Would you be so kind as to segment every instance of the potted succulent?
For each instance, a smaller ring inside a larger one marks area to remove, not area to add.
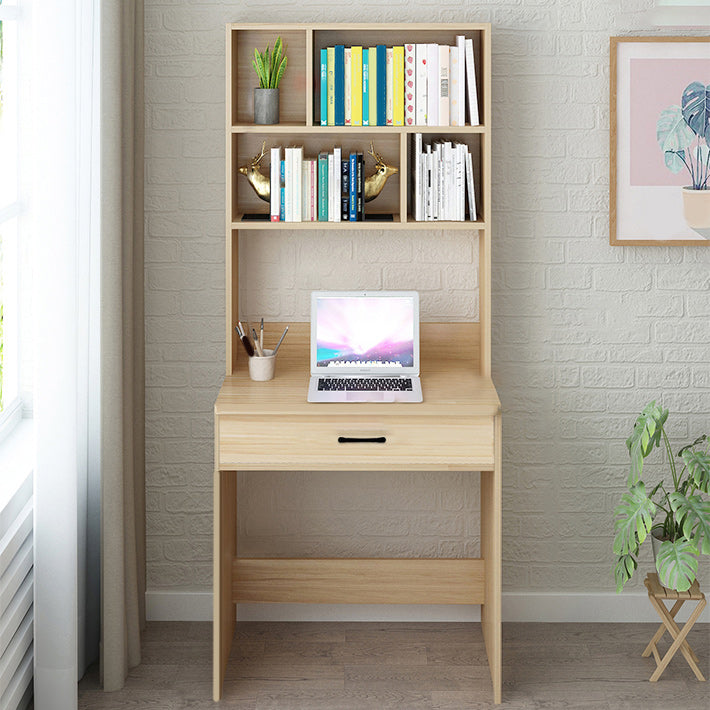
[[[682,591],[687,591],[696,578],[698,566],[697,554],[710,554],[710,501],[707,497],[710,492],[710,454],[708,450],[708,436],[704,434],[682,448],[674,458],[664,426],[669,412],[653,401],[645,407],[636,420],[633,431],[626,443],[631,461],[627,483],[628,487],[615,511],[613,552],[618,556],[614,571],[618,593],[636,570],[639,548],[649,533],[659,541],[656,563],[660,581],[665,587]],[[649,493],[642,478],[644,461],[656,447],[665,449],[671,481],[660,480]]]
[[[681,106],[674,105],[662,110],[657,123],[657,139],[664,156],[666,166],[675,174],[686,168],[690,174],[691,185],[682,188],[684,217],[689,226],[707,238],[710,236],[710,86],[698,81],[694,81],[687,86],[681,95]]]
[[[277,124],[279,120],[279,86],[287,65],[287,58],[283,52],[283,44],[280,35],[276,41],[272,52],[270,52],[268,44],[264,53],[260,53],[255,47],[252,63],[259,80],[259,87],[254,89],[254,123],[259,124]]]

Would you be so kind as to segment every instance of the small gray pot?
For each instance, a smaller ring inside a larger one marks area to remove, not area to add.
[[[264,125],[279,124],[279,88],[254,88],[254,124]]]

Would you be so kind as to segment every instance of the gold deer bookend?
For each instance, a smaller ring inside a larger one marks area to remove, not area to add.
[[[375,173],[365,178],[365,202],[369,202],[379,195],[389,177],[398,172],[398,168],[388,165],[381,156],[375,152],[373,143],[371,143],[369,153],[375,161]],[[260,171],[260,163],[265,154],[265,140],[260,153],[251,160],[249,164],[240,167],[239,172],[245,176],[259,198],[267,202],[270,202],[270,177],[263,175]]]

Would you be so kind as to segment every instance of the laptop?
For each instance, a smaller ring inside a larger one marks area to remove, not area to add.
[[[419,300],[417,292],[390,291],[360,292],[321,292],[312,292],[311,305],[311,343],[310,352],[311,374],[308,395],[308,402],[421,402],[423,398],[419,375],[420,361],[419,328]]]

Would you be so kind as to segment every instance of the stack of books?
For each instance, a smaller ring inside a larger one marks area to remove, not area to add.
[[[466,221],[466,202],[470,221],[477,220],[472,156],[467,145],[449,141],[439,141],[423,146],[422,133],[417,133],[414,137],[414,183],[413,187],[414,209],[414,220],[419,221],[438,221],[442,220],[459,221]]]
[[[468,105],[468,124],[480,125],[473,48],[473,40],[460,35],[456,37],[456,46],[433,44],[407,44],[390,47],[379,45],[371,47],[337,45],[320,50],[319,96],[320,102],[320,126],[411,126],[416,125],[439,126],[466,126],[466,96]]]
[[[344,221],[364,221],[364,189],[365,181],[363,152],[344,153],[339,146],[330,152],[322,152],[315,158],[305,158],[303,147],[286,147],[282,159],[282,147],[273,147],[271,151],[270,194],[271,198],[270,221],[300,222],[317,221],[339,222]]]

